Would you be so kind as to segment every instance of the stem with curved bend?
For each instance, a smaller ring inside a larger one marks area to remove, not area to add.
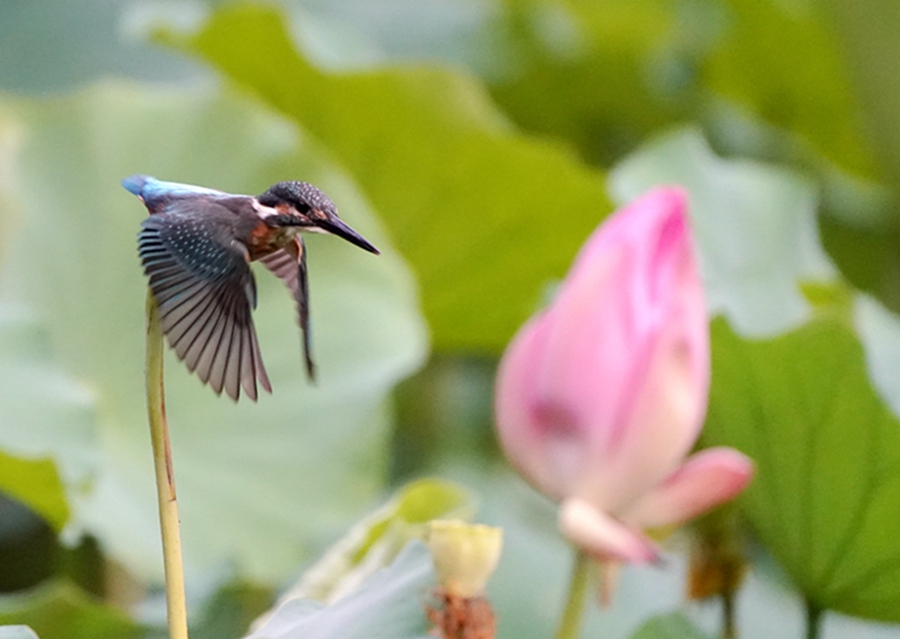
[[[165,409],[163,374],[163,340],[157,305],[152,293],[148,290],[147,305],[147,400],[157,487],[164,562],[169,639],[188,639],[186,603],[178,513],[170,444]]]

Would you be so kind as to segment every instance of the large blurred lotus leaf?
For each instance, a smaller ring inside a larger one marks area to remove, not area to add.
[[[503,0],[504,10],[493,29],[506,36],[510,71],[491,78],[490,89],[492,95],[511,118],[528,130],[562,137],[575,145],[586,159],[606,166],[637,145],[649,133],[686,116],[680,93],[685,87],[681,61],[665,58],[666,46],[677,32],[679,14],[672,0]],[[695,15],[692,43],[703,42],[710,27],[704,15]],[[665,78],[666,74],[675,76],[673,83]]]
[[[412,542],[390,565],[371,576],[358,588],[338,601],[326,607],[314,600],[293,599],[279,606],[267,621],[253,632],[247,639],[299,639],[309,637],[320,639],[369,639],[373,637],[410,638],[424,639],[428,637],[424,603],[427,599],[428,590],[436,585],[430,553],[421,542]]]
[[[800,134],[832,161],[856,173],[873,173],[872,151],[866,139],[863,118],[841,47],[818,2],[786,3],[776,0],[724,0],[724,26],[716,43],[701,65],[701,81],[712,91],[721,93],[771,123]]]
[[[4,427],[0,433],[3,450],[0,454],[0,486],[8,494],[20,500],[59,530],[70,516],[65,492],[78,494],[89,479],[95,460],[91,431],[95,416],[92,393],[54,362],[50,332],[35,317],[20,305],[0,303],[0,389]]]
[[[0,275],[0,300],[34,309],[49,331],[49,357],[91,395],[90,435],[60,450],[59,441],[72,439],[70,420],[48,421],[32,434],[27,411],[21,409],[23,383],[0,388],[0,444],[28,436],[34,449],[47,449],[69,478],[68,467],[88,456],[93,462],[91,490],[79,494],[73,518],[98,536],[115,556],[143,574],[160,574],[158,528],[143,387],[145,281],[136,257],[136,233],[146,213],[140,202],[119,186],[120,178],[136,172],[238,192],[258,193],[277,180],[305,178],[328,191],[350,223],[385,252],[377,258],[331,236],[308,240],[314,346],[320,373],[317,385],[306,384],[293,302],[283,285],[263,269],[256,269],[259,291],[256,325],[275,395],[237,404],[215,396],[170,355],[167,361],[168,406],[187,567],[204,568],[225,562],[254,577],[271,580],[287,573],[307,554],[309,541],[333,534],[375,497],[381,489],[388,422],[383,399],[394,383],[422,361],[426,340],[410,275],[351,184],[296,127],[244,99],[212,92],[183,92],[136,86],[103,85],[66,98],[8,100],[24,125],[26,138],[16,170],[15,192],[23,208],[24,224],[9,248]],[[52,378],[26,389],[38,415],[63,402]]]
[[[177,44],[215,64],[223,73],[251,89],[313,134],[348,169],[378,209],[400,251],[413,265],[421,286],[424,308],[438,348],[500,350],[533,309],[543,283],[564,273],[578,247],[610,209],[600,174],[585,167],[558,145],[519,136],[498,113],[480,85],[470,77],[441,68],[399,67],[364,73],[333,75],[317,71],[296,51],[277,10],[247,5],[219,9],[200,33]]]
[[[586,157],[606,165],[638,144],[645,135],[676,121],[692,120],[715,125],[721,98],[771,124],[797,134],[833,162],[856,173],[873,173],[873,159],[848,66],[821,3],[772,0],[715,0],[700,2],[665,0],[503,0],[506,10],[493,29],[510,37],[505,56],[512,59],[511,72],[492,79],[491,92],[514,120],[530,130],[562,136],[576,144]],[[880,64],[883,77],[893,77],[890,55],[878,58],[867,42],[859,48]],[[845,2],[848,11],[870,17],[874,12],[860,3]],[[893,30],[883,29],[885,41],[892,42]],[[872,85],[870,72],[861,82]]]
[[[144,630],[133,621],[125,612],[110,606],[98,603],[71,583],[60,581],[44,585],[38,590],[22,595],[0,597],[0,624],[27,624],[42,639],[71,639],[75,637],[87,639],[137,639],[144,636]],[[32,633],[23,637],[33,637]],[[6,635],[0,634],[5,639]]]
[[[713,377],[708,420],[704,433],[705,445],[732,444],[752,457],[757,465],[756,477],[739,501],[753,528],[812,606],[880,620],[900,621],[900,543],[897,536],[900,519],[900,424],[879,399],[870,383],[861,346],[843,319],[821,316],[796,331],[768,341],[743,341],[720,319],[713,323]]]
[[[820,246],[815,218],[817,199],[813,185],[795,173],[752,161],[721,159],[713,153],[698,130],[689,128],[675,131],[652,141],[619,164],[610,174],[610,192],[619,203],[627,202],[646,190],[660,184],[679,184],[689,191],[691,217],[700,254],[709,307],[714,312],[724,312],[742,334],[758,336],[774,334],[799,324],[807,318],[809,309],[799,287],[800,281],[830,279],[835,272]]]
[[[832,19],[833,30],[840,36],[840,43],[853,73],[853,83],[858,88],[866,113],[869,130],[878,134],[872,138],[872,145],[878,150],[895,186],[900,182],[900,133],[896,124],[896,115],[900,106],[900,79],[892,63],[900,54],[900,43],[896,37],[900,24],[900,14],[897,10],[897,4],[892,0],[828,0],[820,4],[827,8]]]
[[[149,80],[182,80],[196,74],[196,69],[173,57],[139,46],[129,37],[128,28],[134,14],[149,12],[154,2],[133,3],[126,0],[95,0],[89,3],[64,3],[52,5],[43,3],[0,3],[0,59],[5,60],[0,72],[0,86],[34,94],[65,90],[80,86],[105,76],[126,74]],[[188,16],[200,10],[200,2],[179,4],[181,16]]]

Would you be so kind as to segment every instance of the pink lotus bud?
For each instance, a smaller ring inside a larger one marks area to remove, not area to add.
[[[591,553],[634,561],[648,561],[655,557],[654,545],[639,532],[642,527],[682,521],[742,491],[752,474],[751,460],[730,449],[705,452],[681,465],[700,434],[707,407],[710,371],[709,332],[702,286],[689,227],[684,193],[676,189],[657,189],[612,216],[587,240],[551,306],[525,324],[511,343],[500,364],[496,393],[496,420],[501,443],[509,459],[536,488],[562,503],[560,521],[564,534]]]

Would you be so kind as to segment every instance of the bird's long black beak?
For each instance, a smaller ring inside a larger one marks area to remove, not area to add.
[[[348,225],[335,215],[330,215],[326,214],[326,219],[316,219],[315,224],[323,230],[327,232],[338,236],[359,247],[376,255],[380,254],[379,250]]]

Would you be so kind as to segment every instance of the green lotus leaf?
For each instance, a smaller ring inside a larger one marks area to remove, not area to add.
[[[756,477],[738,502],[753,528],[805,598],[817,607],[880,620],[900,621],[900,549],[894,533],[900,526],[900,422],[885,406],[871,384],[862,347],[844,319],[822,315],[799,329],[768,341],[741,340],[722,318],[713,323],[713,379],[708,421],[703,437],[705,445],[731,444],[752,457],[757,465]]]

